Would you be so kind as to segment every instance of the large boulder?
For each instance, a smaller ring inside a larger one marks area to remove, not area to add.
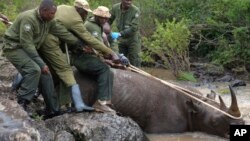
[[[0,98],[0,141],[40,141],[75,141],[73,140],[97,141],[101,140],[102,141],[139,141],[143,140],[143,133],[139,126],[135,122],[129,118],[123,117],[117,115],[92,112],[92,113],[84,112],[86,113],[69,113],[46,120],[33,119],[29,117],[25,111],[14,101],[6,99]]]
[[[143,140],[143,134],[139,126],[133,121],[129,118],[125,118],[115,115],[111,114],[93,113],[80,113],[76,114],[65,114],[45,121],[46,127],[47,127],[57,133],[58,132],[67,131],[68,133],[72,133],[75,137],[76,140],[82,140],[105,141],[139,141]]]
[[[40,134],[36,128],[31,126],[32,119],[30,119],[26,112],[20,108],[20,107],[16,102],[6,99],[0,98],[0,140],[3,141],[32,141],[30,140],[38,141],[40,138]]]

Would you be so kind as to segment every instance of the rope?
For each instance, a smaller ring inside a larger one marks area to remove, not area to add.
[[[0,21],[5,22],[7,21],[5,19],[1,18],[0,17]],[[12,22],[8,21],[7,22],[10,26],[11,25],[14,24]]]

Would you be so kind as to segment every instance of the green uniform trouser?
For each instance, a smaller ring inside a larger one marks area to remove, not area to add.
[[[141,65],[141,60],[139,54],[141,50],[141,43],[139,38],[139,34],[138,36],[137,34],[133,36],[128,38],[123,38],[119,39],[119,53],[123,53],[129,60],[131,64],[137,67],[140,67]]]
[[[52,76],[49,74],[41,74],[41,69],[26,53],[26,52],[21,49],[15,49],[13,50],[6,50],[5,49],[4,54],[7,58],[16,68],[21,74],[23,78],[17,95],[19,99],[24,99],[30,101],[32,100],[35,94],[38,87],[39,79],[40,81],[40,85],[44,100],[47,107],[48,108],[53,111],[58,111],[57,103],[56,102],[54,92],[54,88]]]
[[[56,92],[58,93],[57,98],[58,102],[59,105],[63,105],[71,103],[71,99],[70,95],[71,93],[69,88],[75,84],[76,84],[76,80],[75,80],[73,72],[69,62],[67,62],[67,58],[65,54],[64,54],[59,46],[59,39],[56,37],[50,34],[49,34],[46,39],[43,45],[40,47],[39,52],[39,53],[49,67],[53,75],[53,78],[60,80],[59,85],[59,90]]]
[[[88,54],[83,54],[79,56],[73,54],[71,60],[72,60],[71,62],[80,72],[88,74],[95,76],[98,86],[98,88],[97,99],[102,100],[111,100],[112,95],[113,79],[113,74],[110,70],[109,66],[103,62],[102,63],[101,59],[96,56],[95,56]]]
[[[58,98],[56,94],[54,89],[54,85],[53,80],[51,74],[41,74],[40,79],[39,85],[39,89],[44,99],[46,105],[46,109],[51,111],[55,112],[59,111],[59,107]]]
[[[58,77],[61,80],[65,83],[66,87],[69,87],[77,83],[74,77],[73,72],[71,67],[67,61],[67,57],[66,56],[62,51],[59,46],[59,39],[56,37],[50,34],[47,37],[45,42],[41,48],[39,49],[39,53],[48,65]]]
[[[30,101],[32,100],[37,89],[41,73],[41,69],[38,64],[33,61],[26,53],[23,49],[15,49],[13,50],[4,50],[4,54],[6,57],[15,67],[21,74],[23,77],[23,79],[20,87],[17,94],[18,98],[24,99]]]

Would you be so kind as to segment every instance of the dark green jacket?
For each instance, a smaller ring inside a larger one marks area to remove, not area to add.
[[[32,9],[34,10],[29,10],[22,13],[18,15],[15,21],[5,33],[5,44],[3,48],[3,50],[22,48],[28,55],[33,60],[42,68],[45,64],[38,54],[37,49],[39,49],[49,32],[50,33],[59,37],[59,38],[68,43],[75,44],[79,40],[75,37],[69,32],[68,32],[66,28],[59,23],[57,23],[53,20],[48,22],[44,22],[40,17],[38,13],[38,9]]]
[[[56,17],[55,17],[58,21],[62,22],[65,27],[70,31],[76,35],[79,39],[83,40],[86,44],[95,49],[103,53],[108,55],[112,53],[113,51],[109,48],[107,47],[101,42],[92,36],[85,27],[84,24],[85,21],[83,20],[76,10],[74,6],[60,5],[57,9]]]
[[[88,19],[84,24],[84,25],[88,31],[92,34],[92,36],[96,37],[99,41],[103,42],[103,40],[102,35],[103,31],[102,27],[97,24],[94,19],[94,17],[92,17]]]
[[[110,12],[111,14],[111,18],[109,19],[109,23],[112,24],[115,19],[116,21],[117,29],[118,29],[122,36],[122,37],[126,38],[128,37],[132,37],[132,36],[137,34],[139,29],[139,24],[140,12],[138,8],[134,5],[133,5],[127,10],[123,12],[122,13],[121,7],[121,3],[114,4]]]

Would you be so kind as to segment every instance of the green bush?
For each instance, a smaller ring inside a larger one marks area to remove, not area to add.
[[[231,67],[235,61],[238,64],[250,63],[250,51],[249,47],[250,27],[250,0],[174,0],[140,0],[132,2],[141,9],[140,30],[143,39],[142,58],[145,62],[155,63],[153,62],[160,59],[164,61],[166,66],[172,69],[177,73],[177,69],[184,70],[183,65],[175,66],[177,64],[183,64],[175,60],[186,60],[188,65],[189,53],[194,57],[203,57],[218,64],[222,64],[227,67],[231,65]],[[41,0],[0,0],[0,12],[6,14],[9,18],[12,22],[19,12],[37,7]],[[120,2],[120,0],[88,0],[90,4],[91,9],[94,9],[101,4],[110,8],[115,3]],[[183,43],[186,55],[187,56],[183,58],[182,54],[171,52],[173,47],[180,48]],[[59,4],[73,4],[74,0],[54,0]],[[0,24],[0,36],[2,36],[7,27],[3,24]],[[182,21],[185,26],[185,30],[181,28],[181,25],[177,26],[179,22],[176,21]],[[186,19],[185,22],[181,19]],[[157,23],[154,19],[157,19]],[[188,43],[188,48],[186,47]]]
[[[178,22],[174,19],[173,21],[168,21],[168,20],[164,23],[159,23],[156,19],[156,30],[151,37],[147,39],[145,37],[144,42],[145,46],[147,50],[143,52],[144,59],[145,58],[149,58],[147,57],[152,56],[155,54],[162,60],[164,61],[164,64],[168,65],[173,71],[173,73],[177,76],[180,70],[181,71],[189,71],[190,67],[189,66],[189,62],[188,47],[191,33],[186,25],[185,20],[182,20]],[[143,60],[146,61],[148,60]]]
[[[193,73],[189,72],[180,72],[178,76],[177,75],[177,80],[184,81],[198,82],[197,81],[195,77],[194,77]]]
[[[228,40],[222,39],[220,40],[218,48],[213,54],[211,54],[212,59],[215,63],[224,65],[225,67],[230,69],[243,66],[245,65],[247,61],[250,61],[250,43],[249,45],[250,38],[248,29],[244,27],[240,27],[233,30],[232,29],[234,39],[232,40],[235,42],[229,42]]]

